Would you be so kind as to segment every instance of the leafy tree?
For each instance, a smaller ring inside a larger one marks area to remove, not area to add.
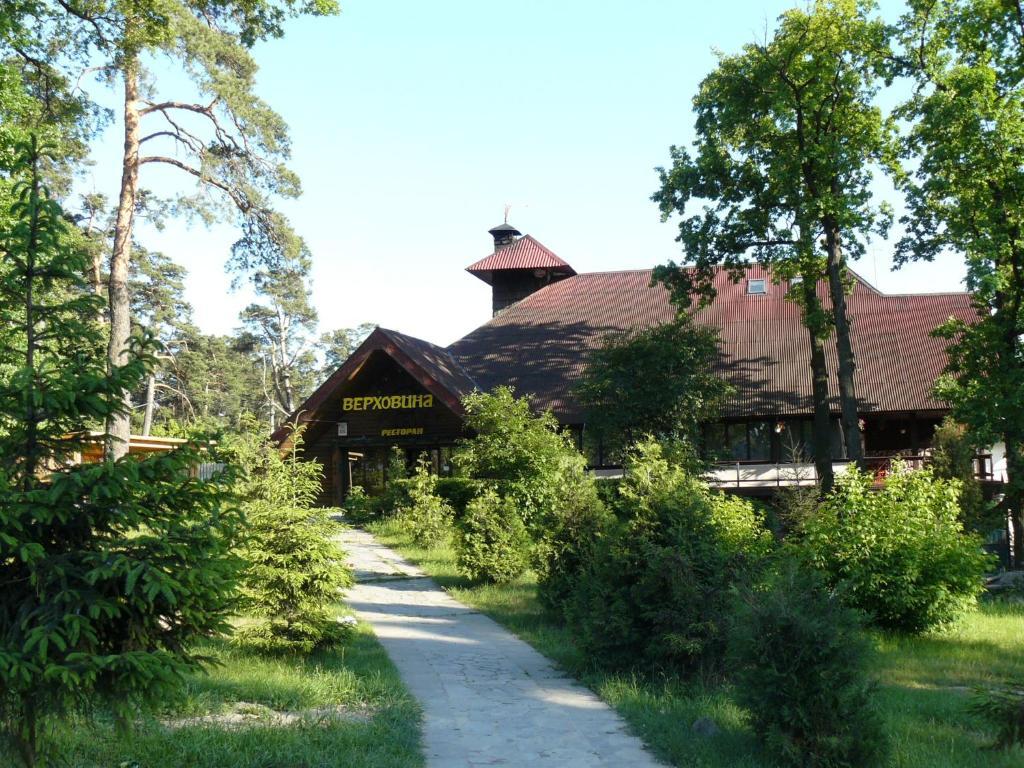
[[[674,322],[631,333],[612,336],[590,356],[585,373],[578,387],[578,397],[587,410],[587,429],[610,455],[621,456],[622,452],[644,435],[684,439],[694,446],[698,443],[700,424],[715,418],[731,390],[712,370],[719,354],[717,331],[696,325],[687,315],[680,315]]]
[[[475,436],[461,442],[453,458],[462,473],[474,479],[496,481],[502,495],[515,495],[517,502],[516,507],[529,528],[541,527],[557,502],[560,489],[566,479],[583,473],[585,461],[571,443],[569,436],[560,432],[558,422],[550,412],[534,415],[527,397],[517,398],[510,387],[502,386],[489,393],[474,393],[464,398],[466,424]]]
[[[802,284],[788,296],[801,307],[811,343],[815,422],[816,466],[826,488],[831,484],[827,382],[824,340],[834,326],[839,360],[838,377],[847,455],[856,461],[863,457],[854,380],[855,365],[850,340],[845,294],[850,284],[846,260],[864,252],[864,239],[873,232],[885,233],[892,218],[888,208],[871,203],[872,166],[891,166],[895,150],[889,129],[873,101],[888,59],[888,30],[882,20],[869,18],[876,5],[870,0],[817,0],[808,10],[794,9],[783,14],[774,37],[762,44],[748,44],[739,55],[721,56],[718,67],[703,82],[695,99],[697,143],[694,157],[683,148],[672,147],[673,168],[660,171],[662,187],[654,196],[666,218],[675,212],[682,216],[678,238],[694,268],[684,269],[672,262],[657,269],[654,277],[668,285],[678,306],[688,307],[694,293],[712,295],[711,279],[718,264],[738,278],[752,260],[772,268],[779,278],[802,277]],[[832,309],[827,312],[816,289],[820,279],[827,278]],[[690,201],[705,201],[700,212],[691,213]]]
[[[264,413],[266,383],[258,359],[254,359],[250,348],[244,339],[205,334],[190,325],[183,329],[181,337],[167,344],[168,357],[158,391],[161,407],[156,415],[165,414],[163,419],[157,419],[156,429],[178,433],[184,425],[204,424],[241,429],[243,415]]]
[[[333,0],[40,0],[25,6],[37,33],[33,38],[23,35],[16,41],[27,55],[67,66],[80,66],[84,61],[99,67],[111,82],[120,81],[124,88],[121,106],[124,134],[121,183],[115,217],[108,283],[110,318],[109,365],[120,366],[128,352],[130,333],[129,277],[134,217],[141,193],[139,169],[150,164],[176,169],[198,184],[198,193],[178,201],[206,217],[234,215],[242,227],[242,237],[234,246],[232,258],[236,268],[288,265],[302,254],[303,244],[271,202],[273,196],[297,196],[299,181],[283,164],[290,152],[285,122],[253,93],[256,65],[248,50],[258,41],[282,35],[285,18],[299,14],[323,15],[338,12]],[[157,96],[155,83],[147,81],[146,57],[157,54],[177,63],[192,85],[179,94]],[[110,416],[108,451],[115,458],[126,452],[130,421],[126,408]]]
[[[513,581],[527,569],[531,557],[532,541],[513,496],[501,496],[493,489],[487,489],[470,501],[457,529],[457,565],[459,572],[471,579],[499,583],[507,583]]]
[[[964,254],[968,285],[979,313],[977,322],[948,321],[937,333],[950,340],[947,374],[938,382],[937,393],[951,404],[955,418],[969,427],[973,438],[988,445],[1001,441],[1006,447],[1008,483],[1004,500],[1016,543],[1013,566],[1024,567],[1024,280],[1024,12],[1020,3],[991,0],[912,1],[902,22],[906,59],[920,86],[899,114],[912,123],[903,150],[916,168],[901,184],[907,196],[906,235],[898,246],[898,258],[930,260],[948,249]]]
[[[563,618],[579,585],[578,580],[584,577],[593,564],[602,537],[612,528],[614,521],[612,513],[601,499],[597,482],[584,475],[576,481],[564,483],[552,514],[547,521],[537,543],[534,560],[537,573],[537,596],[542,606]]]
[[[418,544],[425,546],[432,546],[449,540],[453,532],[454,509],[436,493],[437,476],[431,473],[429,458],[424,454],[419,458],[414,474],[408,481],[404,481],[406,500],[397,509],[395,518],[398,525]],[[389,480],[394,476],[389,472]],[[402,462],[404,470],[404,457]]]
[[[336,642],[345,638],[346,628],[333,619],[332,611],[339,599],[340,589],[351,585],[351,573],[343,561],[343,553],[333,538],[339,528],[324,509],[314,507],[321,483],[322,469],[318,463],[298,460],[302,434],[294,435],[291,454],[285,456],[255,429],[258,423],[250,420],[245,423],[246,431],[231,444],[236,462],[244,468],[238,490],[246,520],[247,532],[243,542],[242,605],[256,620],[237,631],[238,640],[268,651],[310,651],[319,646]]]
[[[42,186],[41,153],[33,140],[16,169],[14,224],[0,239],[0,328],[7,328],[17,343],[0,346],[0,369],[14,369],[0,381],[0,716],[26,765],[38,762],[45,718],[62,715],[76,707],[106,701],[123,717],[137,701],[156,700],[203,660],[191,650],[195,639],[227,629],[226,618],[232,609],[236,562],[231,553],[238,522],[237,512],[227,504],[229,472],[206,482],[190,478],[190,469],[201,457],[194,446],[140,461],[131,458],[86,466],[74,462],[90,426],[124,407],[124,393],[142,381],[151,362],[146,339],[138,340],[124,364],[108,371],[95,315],[98,300],[81,278],[86,268],[86,253],[70,244],[62,211]]]
[[[331,374],[346,361],[351,354],[377,326],[371,323],[363,323],[355,328],[342,328],[322,334],[318,343],[318,347],[323,359],[323,363],[320,373],[321,377],[325,378]]]

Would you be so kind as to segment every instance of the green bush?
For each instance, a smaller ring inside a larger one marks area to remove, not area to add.
[[[651,440],[635,446],[628,456],[625,479],[620,490],[622,511],[629,516],[611,526],[598,544],[589,566],[576,581],[575,593],[567,606],[567,616],[584,651],[604,667],[628,667],[640,662],[687,671],[722,661],[730,589],[756,571],[772,547],[772,539],[751,504],[738,497],[727,497],[709,490],[708,486],[665,457],[675,452]]]
[[[538,598],[544,607],[558,614],[564,614],[567,602],[576,591],[578,577],[590,566],[597,544],[613,522],[613,517],[601,499],[595,481],[582,476],[577,482],[565,484],[556,510],[549,520],[537,545],[535,557],[538,576]]]
[[[460,519],[464,514],[469,502],[478,495],[481,490],[481,483],[471,478],[461,477],[439,477],[436,482],[435,493],[453,508],[456,518]]]
[[[886,748],[881,718],[874,704],[874,683],[868,678],[871,644],[862,630],[860,614],[844,606],[826,587],[818,573],[789,561],[762,589],[745,590],[736,608],[730,636],[730,665],[737,701],[749,711],[752,727],[766,748],[783,764],[807,768],[833,768],[882,765]]]
[[[799,531],[805,521],[816,514],[820,503],[818,485],[811,486],[792,486],[779,488],[771,500],[771,504],[775,528],[781,536],[785,536],[795,531]]]
[[[620,487],[622,483],[622,478],[597,478],[595,481],[595,487],[599,497],[608,509],[614,512],[618,508],[620,499],[619,494]]]
[[[468,505],[457,534],[457,564],[460,572],[472,579],[502,583],[512,581],[526,570],[531,556],[531,540],[514,499],[510,496],[502,497],[489,488],[472,500]]]
[[[981,551],[981,538],[964,532],[960,519],[958,481],[937,479],[929,469],[913,471],[897,464],[881,490],[872,490],[872,476],[852,470],[838,479],[837,486],[814,515],[805,520],[799,532],[802,548],[812,564],[825,575],[830,587],[841,587],[848,604],[867,613],[877,627],[914,634],[953,621],[983,591],[983,576],[992,559]]]
[[[335,620],[333,611],[341,589],[351,584],[351,575],[335,537],[339,530],[325,509],[313,507],[320,488],[322,470],[317,463],[298,460],[297,451],[301,444],[301,434],[293,435],[293,449],[289,457],[282,457],[277,447],[267,442],[258,432],[250,431],[235,440],[232,446],[238,464],[246,469],[237,486],[246,519],[247,532],[241,552],[245,565],[242,582],[243,606],[253,619],[238,630],[236,640],[262,650],[309,652],[317,647],[339,642],[347,638],[349,630]]]
[[[395,518],[401,529],[409,535],[420,545],[429,546],[445,542],[451,538],[454,513],[451,507],[435,493],[437,477],[430,472],[429,461],[425,458],[420,458],[414,475],[406,483],[407,503],[398,510]]]
[[[502,496],[514,496],[519,517],[531,531],[540,530],[557,503],[561,485],[567,475],[574,476],[583,472],[585,460],[573,446],[569,435],[559,431],[558,422],[550,412],[534,414],[527,398],[516,398],[510,387],[498,387],[491,393],[475,393],[464,398],[467,426],[475,436],[461,442],[453,458],[463,474],[474,479],[484,481],[499,489]]]
[[[341,509],[346,522],[355,525],[363,525],[381,517],[381,506],[378,498],[369,496],[361,486],[353,486],[349,490]]]

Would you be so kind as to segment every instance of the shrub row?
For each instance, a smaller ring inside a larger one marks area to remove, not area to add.
[[[466,402],[474,437],[456,452],[456,466],[469,476],[443,480],[414,477],[405,488],[412,501],[399,515],[411,533],[434,527],[453,538],[461,572],[478,581],[510,582],[531,566],[538,576],[538,600],[570,626],[574,638],[592,664],[611,669],[636,668],[682,674],[728,672],[761,740],[781,762],[793,765],[833,766],[875,764],[884,758],[885,741],[873,700],[870,666],[871,644],[864,623],[888,630],[919,632],[949,622],[977,597],[988,562],[977,537],[964,532],[960,517],[959,482],[897,467],[882,490],[873,489],[872,477],[851,470],[824,501],[799,491],[776,516],[776,527],[789,533],[784,544],[777,544],[760,509],[748,500],[710,490],[683,444],[645,440],[631,448],[623,480],[596,481],[585,475],[582,458],[548,417],[530,417],[527,403],[502,390],[493,395],[474,395]]]

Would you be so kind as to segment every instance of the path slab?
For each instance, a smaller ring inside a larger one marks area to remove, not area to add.
[[[616,713],[589,690],[557,670],[550,661],[489,618],[455,600],[418,569],[363,531],[348,529],[340,538],[356,573],[357,582],[345,599],[361,619],[369,623],[424,711],[424,742],[427,764],[432,768],[476,768],[480,766],[585,768],[591,766],[615,766],[619,768],[654,768],[659,765]]]

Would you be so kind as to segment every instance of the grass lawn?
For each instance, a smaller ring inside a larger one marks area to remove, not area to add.
[[[192,676],[178,696],[164,704],[159,712],[136,723],[129,733],[117,734],[111,721],[101,713],[91,720],[82,719],[60,726],[54,735],[61,756],[54,764],[86,768],[304,768],[344,766],[348,768],[409,768],[422,765],[419,729],[420,713],[417,703],[406,692],[393,666],[367,626],[360,625],[356,637],[347,646],[302,657],[266,657],[246,652],[223,641],[211,642],[200,650],[221,662],[207,673]],[[0,766],[15,765],[14,759],[0,748]],[[281,723],[281,713],[305,713],[288,724]],[[187,722],[212,715],[220,716],[212,721]]]
[[[639,736],[662,758],[674,765],[712,768],[769,766],[726,685],[682,682],[672,677],[610,674],[593,670],[574,646],[569,631],[543,612],[536,598],[535,579],[531,573],[508,585],[475,585],[457,574],[453,549],[446,546],[427,550],[412,544],[393,524],[376,522],[369,530],[428,572],[456,598],[495,619],[593,689],[624,716]],[[1024,764],[1024,751],[996,752],[985,749],[994,737],[964,710],[972,686],[991,681],[1024,680],[1024,605],[986,604],[948,632],[917,638],[877,637],[881,699],[893,748],[891,767],[1018,768]],[[713,718],[722,731],[710,738],[693,735],[689,725],[702,715]]]

